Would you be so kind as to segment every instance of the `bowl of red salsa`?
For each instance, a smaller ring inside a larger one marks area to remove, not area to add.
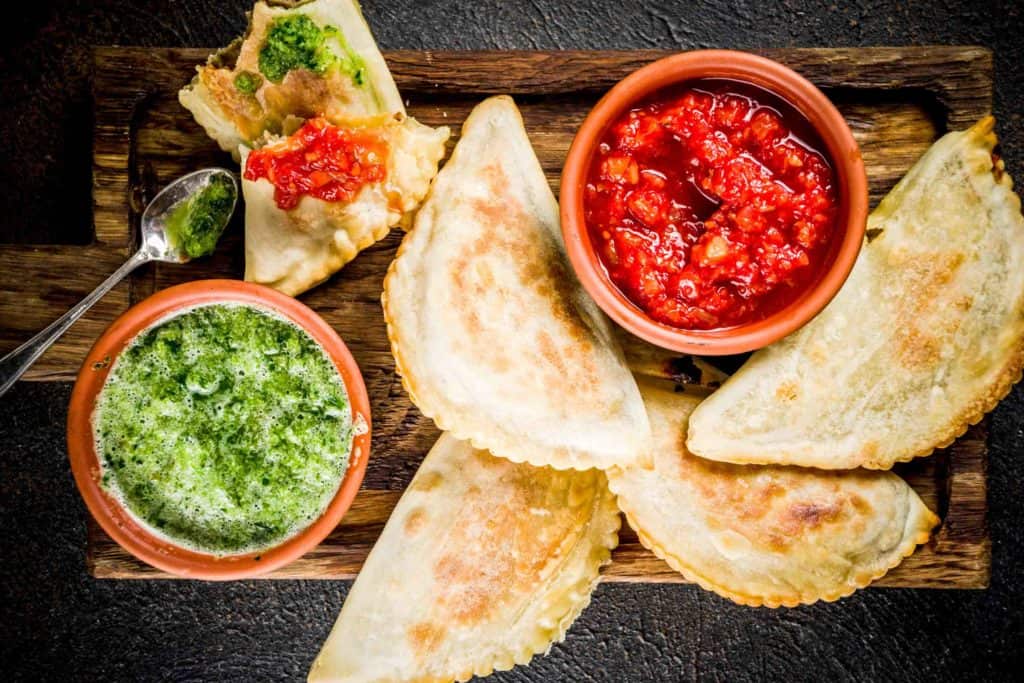
[[[868,202],[866,177],[859,149],[845,120],[826,96],[806,79],[779,63],[743,52],[712,50],[685,53],[659,60],[635,72],[612,88],[589,114],[577,134],[563,170],[561,196],[562,227],[568,253],[582,284],[611,318],[635,334],[660,346],[687,353],[718,355],[752,351],[781,338],[811,320],[837,294],[853,266],[864,237]]]

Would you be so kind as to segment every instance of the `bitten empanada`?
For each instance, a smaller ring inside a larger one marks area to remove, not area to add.
[[[245,278],[294,296],[320,283],[397,226],[407,227],[437,172],[449,134],[448,127],[430,128],[406,116],[401,97],[356,2],[349,0],[314,0],[307,2],[260,2],[255,5],[247,34],[241,42],[212,57],[188,86],[179,91],[179,99],[218,144],[241,160],[245,206]],[[294,151],[301,164],[292,176],[276,167],[263,175],[253,171],[254,158]],[[280,202],[282,191],[290,189],[297,194]]]
[[[689,453],[684,446],[687,419],[701,398],[644,381],[641,386],[654,434],[654,469],[615,468],[608,471],[609,484],[627,518],[643,544],[691,581],[743,605],[775,607],[841,599],[882,576],[927,540],[938,519],[903,480],[893,473],[864,470],[828,471],[788,466],[736,465],[705,460]]]
[[[868,218],[869,238],[846,284],[825,310],[801,330],[754,354],[734,376],[694,411],[689,424],[688,449],[702,457],[734,463],[775,463],[834,469],[861,467],[884,469],[947,445],[996,405],[1020,378],[1024,359],[1024,218],[1009,176],[993,152],[996,141],[991,116],[968,130],[946,134],[923,156]]]
[[[538,468],[492,456],[444,433],[425,459],[400,500],[349,593],[337,621],[310,672],[309,681],[463,681],[525,663],[560,640],[586,605],[617,540],[620,518],[603,473],[596,470],[580,472]]]

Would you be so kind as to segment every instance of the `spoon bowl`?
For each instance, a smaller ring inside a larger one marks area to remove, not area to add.
[[[214,167],[195,171],[181,177],[161,190],[148,204],[142,216],[141,225],[142,238],[140,251],[144,251],[153,260],[175,263],[185,263],[191,260],[187,254],[175,248],[167,234],[167,220],[173,211],[185,201],[196,195],[218,177],[230,178],[230,184],[233,189],[232,207],[227,215],[229,220],[236,207],[239,191],[238,180],[234,173],[224,168]]]

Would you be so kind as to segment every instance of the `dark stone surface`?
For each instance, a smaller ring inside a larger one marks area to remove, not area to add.
[[[84,511],[68,470],[63,433],[69,385],[19,384],[0,405],[0,680],[290,680],[302,678],[346,595],[346,582],[245,582],[233,583],[96,581],[86,575],[83,563]],[[603,585],[564,643],[530,666],[492,678],[504,681],[810,680],[999,680],[1024,664],[1024,563],[1021,482],[1024,477],[1024,393],[1019,389],[996,410],[993,423],[990,502],[994,557],[992,588],[979,592],[873,589],[834,604],[775,611],[741,608],[693,587]],[[544,2],[365,1],[365,12],[384,48],[563,48],[836,46],[898,44],[983,44],[996,50],[996,110],[1010,168],[1019,177],[1024,167],[1024,82],[1021,8],[1014,2],[770,2]],[[91,234],[89,189],[90,117],[88,45],[105,43],[204,46],[224,44],[243,29],[246,1],[39,0],[20,4],[0,22],[0,240],[22,242],[87,242]]]

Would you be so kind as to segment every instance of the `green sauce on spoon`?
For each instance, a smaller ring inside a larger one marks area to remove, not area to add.
[[[209,255],[213,252],[233,210],[235,201],[235,189],[231,179],[223,175],[213,175],[203,188],[182,201],[170,212],[165,220],[165,232],[172,247],[190,258],[196,258]]]

